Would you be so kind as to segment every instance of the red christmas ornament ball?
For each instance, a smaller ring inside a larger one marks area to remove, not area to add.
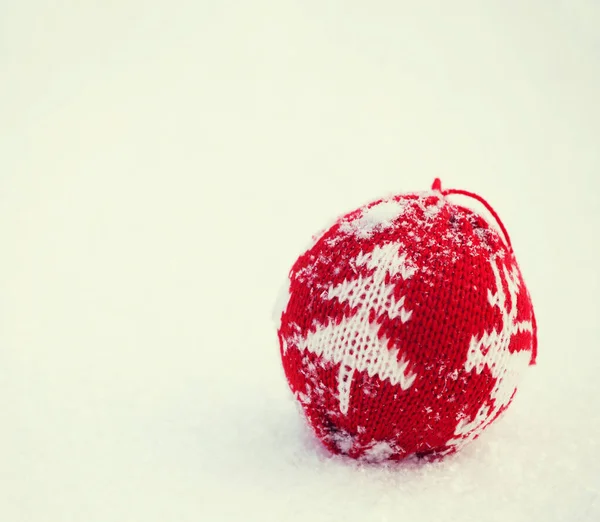
[[[452,454],[477,437],[507,409],[514,397],[521,374],[535,361],[537,348],[536,325],[532,303],[505,230],[495,211],[480,197],[463,191],[443,191],[438,179],[430,192],[404,194],[376,201],[343,216],[317,238],[293,265],[277,315],[280,352],[286,378],[314,433],[331,452],[367,461],[400,460],[410,456],[437,458]],[[481,215],[448,199],[451,194],[465,194],[481,201],[497,220],[504,237]]]

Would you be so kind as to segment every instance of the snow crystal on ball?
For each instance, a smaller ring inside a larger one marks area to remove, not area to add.
[[[406,202],[391,200],[387,201],[383,201],[363,211],[361,217],[349,222],[343,222],[340,227],[340,231],[350,234],[355,234],[361,238],[368,238],[375,231],[380,231],[392,226],[393,222],[403,214],[407,206]]]

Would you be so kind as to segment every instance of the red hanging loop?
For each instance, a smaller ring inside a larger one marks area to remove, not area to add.
[[[495,219],[505,237],[507,244],[511,253],[513,252],[512,244],[508,233],[502,221],[497,213],[489,203],[482,197],[474,193],[468,191],[457,189],[450,189],[442,190],[441,181],[438,177],[433,181],[432,190],[440,192],[445,196],[454,194],[466,196],[476,200],[484,205],[484,206]]]

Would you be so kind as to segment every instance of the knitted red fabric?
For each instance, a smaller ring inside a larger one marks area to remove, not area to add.
[[[437,179],[431,192],[401,195],[373,202],[336,220],[294,264],[277,316],[281,358],[289,385],[315,434],[331,452],[369,461],[400,460],[408,456],[438,458],[454,452],[475,438],[506,409],[514,397],[519,376],[536,358],[536,326],[532,303],[510,245],[480,214],[451,202],[445,193]]]

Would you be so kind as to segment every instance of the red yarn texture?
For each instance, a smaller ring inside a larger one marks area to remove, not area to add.
[[[314,433],[331,452],[369,461],[400,460],[410,456],[437,458],[453,453],[475,438],[507,409],[514,396],[520,376],[536,357],[536,326],[532,302],[511,249],[481,215],[449,201],[439,189],[424,193],[406,194],[374,202],[341,217],[294,263],[278,314],[280,351],[286,378]]]

